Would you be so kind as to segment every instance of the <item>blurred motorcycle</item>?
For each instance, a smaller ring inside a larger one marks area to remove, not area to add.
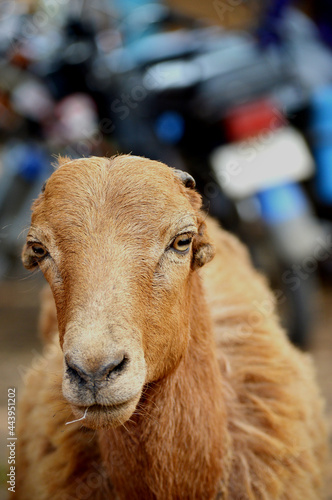
[[[299,12],[291,10],[287,19],[279,29],[276,43],[266,43],[266,35],[260,39],[247,33],[223,32],[217,28],[194,26],[180,30],[149,34],[132,44],[116,50],[107,58],[107,66],[112,76],[113,95],[117,87],[119,97],[110,103],[111,115],[120,149],[162,160],[173,166],[187,170],[194,175],[209,212],[220,220],[225,227],[237,233],[250,247],[256,265],[267,273],[276,292],[276,301],[284,312],[285,324],[293,341],[303,347],[308,345],[313,316],[313,298],[316,287],[316,264],[313,256],[319,239],[324,237],[324,230],[317,219],[306,191],[300,184],[314,175],[315,164],[307,144],[302,135],[291,123],[298,125],[299,117],[308,108],[313,89],[332,76],[331,71],[325,69],[324,74],[314,71],[315,81],[307,74],[301,44],[304,40],[312,55],[319,54],[315,59],[317,67],[332,62],[330,51],[323,49],[312,24]]]

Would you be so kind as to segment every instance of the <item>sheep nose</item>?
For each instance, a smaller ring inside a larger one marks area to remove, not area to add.
[[[96,384],[96,382],[100,382],[108,378],[113,374],[119,374],[124,368],[127,363],[127,358],[123,352],[119,352],[112,360],[108,360],[107,364],[104,364],[92,371],[88,370],[84,367],[84,368],[79,365],[72,360],[69,355],[65,355],[65,360],[67,369],[67,373],[72,381],[80,382],[81,383]]]

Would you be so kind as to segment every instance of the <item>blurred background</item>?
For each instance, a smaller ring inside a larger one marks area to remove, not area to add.
[[[332,405],[332,163],[332,6],[329,0],[296,1],[284,0],[175,0],[149,2],[142,0],[3,0],[0,4],[0,329],[1,340],[0,363],[0,463],[2,492],[6,486],[7,388],[15,386],[19,392],[26,369],[40,358],[41,346],[37,333],[39,304],[43,279],[39,274],[27,275],[20,262],[20,253],[29,223],[31,203],[52,171],[57,154],[75,157],[131,153],[166,162],[170,166],[188,171],[194,176],[206,210],[249,246],[255,266],[266,274],[274,291],[281,317],[292,341],[302,349],[310,351],[315,359],[331,429]],[[329,467],[330,478],[327,493],[332,499],[332,462]]]

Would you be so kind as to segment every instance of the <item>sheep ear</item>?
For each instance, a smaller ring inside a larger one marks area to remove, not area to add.
[[[205,222],[202,221],[199,227],[198,233],[195,236],[193,240],[193,251],[192,268],[195,269],[201,267],[205,264],[212,260],[215,254],[214,248],[209,239]]]
[[[181,182],[186,189],[186,195],[194,209],[199,210],[202,205],[202,199],[199,193],[195,191],[196,183],[193,177],[189,173],[180,170],[174,169],[174,174]]]
[[[181,170],[175,169],[174,172],[175,174],[184,185],[186,187],[190,189],[194,189],[196,185],[196,183],[194,179],[190,174],[186,172]]]

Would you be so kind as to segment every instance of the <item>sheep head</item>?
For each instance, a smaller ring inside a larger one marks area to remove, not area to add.
[[[23,252],[23,263],[29,270],[39,266],[51,288],[56,304],[61,348],[64,354],[63,393],[77,417],[81,417],[87,407],[85,425],[95,428],[118,425],[126,421],[135,410],[145,384],[158,380],[174,370],[186,352],[189,336],[191,281],[196,269],[212,258],[213,252],[207,236],[200,208],[202,199],[193,189],[193,183],[164,164],[138,157],[120,156],[113,158],[66,159],[52,175],[34,204],[31,224]]]

